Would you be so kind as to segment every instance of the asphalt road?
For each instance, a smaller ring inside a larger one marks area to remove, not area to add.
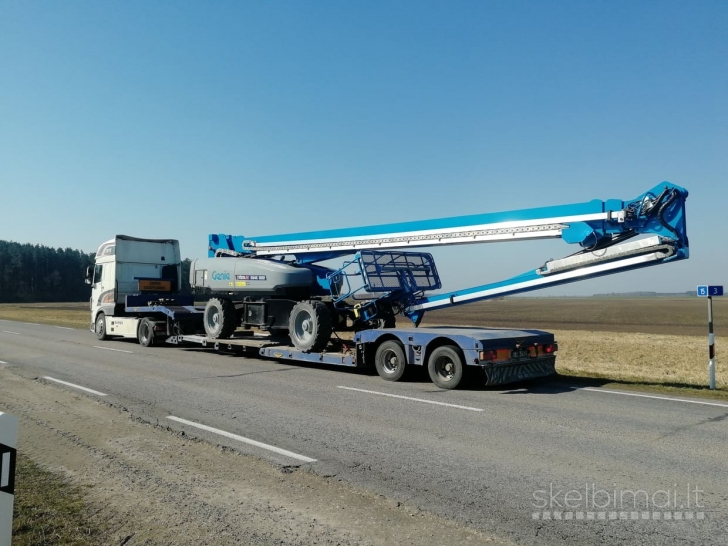
[[[93,398],[104,394],[107,401],[127,408],[137,416],[260,457],[280,465],[302,465],[321,475],[335,475],[360,486],[453,519],[493,535],[525,544],[585,543],[590,544],[728,544],[728,403],[705,400],[684,401],[579,387],[562,382],[522,385],[498,390],[481,388],[453,391],[439,390],[424,377],[393,384],[365,371],[298,365],[220,354],[197,348],[160,347],[144,348],[130,341],[98,341],[91,332],[0,320],[0,365],[14,366],[24,377],[47,377],[91,389],[98,394],[63,385]]]

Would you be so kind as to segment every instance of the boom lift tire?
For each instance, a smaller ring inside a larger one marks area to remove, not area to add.
[[[332,324],[330,312],[323,302],[315,300],[298,302],[293,308],[289,317],[289,336],[294,346],[298,349],[305,352],[315,352],[322,351],[328,343],[332,334]]]
[[[444,345],[433,350],[428,359],[428,372],[431,379],[435,385],[443,389],[456,389],[461,383],[465,374],[464,363],[459,351],[454,346]]]
[[[229,338],[237,328],[237,316],[235,307],[231,300],[224,298],[212,298],[206,304],[203,315],[203,322],[205,331],[208,337],[215,339],[222,339]]]
[[[97,339],[102,340],[106,340],[110,337],[106,334],[105,323],[105,314],[102,312],[97,315],[95,323],[95,332]]]
[[[138,327],[137,336],[138,341],[141,346],[148,347],[152,346],[154,343],[154,323],[148,319],[144,317],[141,321]]]
[[[379,345],[375,354],[375,367],[380,377],[385,380],[390,381],[398,381],[404,376],[406,369],[406,360],[403,347],[400,342],[393,340],[388,340]]]

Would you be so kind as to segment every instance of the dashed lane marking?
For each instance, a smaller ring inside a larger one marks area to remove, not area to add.
[[[632,393],[587,387],[580,389],[581,390],[603,393],[637,397],[654,399],[665,400],[675,402],[687,403],[721,407],[728,408],[728,404],[722,403],[702,401],[684,399],[660,396],[643,394]]]
[[[167,419],[210,432],[244,443],[267,450],[298,460],[308,463],[316,462],[316,459],[311,458],[271,445],[260,442],[238,435],[191,421],[174,416],[168,416]]]
[[[435,401],[398,395],[356,388],[341,386],[337,388],[353,391],[401,399],[449,407],[471,411],[480,412],[484,411],[483,409]]]
[[[132,351],[117,349],[107,347],[97,346],[93,346],[94,348],[111,351],[133,354],[133,352]]]
[[[75,384],[57,379],[49,376],[44,376],[44,379],[64,385],[74,388],[82,390],[86,392],[100,396],[107,396],[107,394],[91,389]]]

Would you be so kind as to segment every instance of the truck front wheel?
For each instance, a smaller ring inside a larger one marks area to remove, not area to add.
[[[433,350],[428,360],[428,372],[431,379],[437,386],[443,389],[454,389],[461,383],[464,376],[464,364],[459,352],[455,347],[446,345],[437,348]]]
[[[153,328],[154,324],[146,318],[141,320],[138,329],[137,338],[140,345],[147,347],[154,345],[154,330]]]
[[[95,326],[95,333],[98,339],[103,341],[109,339],[106,333],[105,324],[105,315],[103,312],[98,314],[96,319]]]

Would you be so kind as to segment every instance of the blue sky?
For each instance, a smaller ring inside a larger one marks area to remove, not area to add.
[[[92,250],[115,234],[179,238],[185,257],[204,257],[209,233],[262,235],[500,211],[612,198],[630,200],[664,180],[687,187],[691,258],[685,262],[573,284],[540,293],[550,295],[642,290],[685,291],[699,283],[728,284],[728,5],[724,2],[503,2],[182,2],[15,2],[0,2],[0,239]],[[433,250],[446,289],[453,289],[500,280],[578,250],[559,240],[470,246]]]

